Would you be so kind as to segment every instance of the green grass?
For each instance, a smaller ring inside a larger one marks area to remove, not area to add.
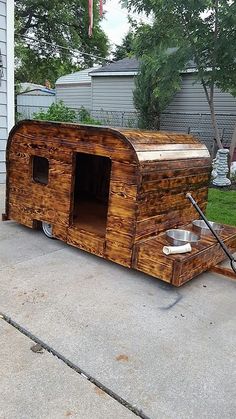
[[[209,189],[208,200],[206,215],[209,220],[231,225],[236,226],[236,191],[227,191],[215,189]]]

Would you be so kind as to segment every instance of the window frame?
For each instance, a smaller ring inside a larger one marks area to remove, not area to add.
[[[31,158],[31,171],[30,169],[31,175],[31,179],[33,183],[40,185],[44,187],[48,186],[50,178],[50,162],[48,158],[44,156],[36,155],[32,155]],[[48,162],[47,163],[47,182],[43,182],[39,180],[37,180],[34,176],[34,169],[35,169],[34,165],[34,161],[36,158],[43,159]]]

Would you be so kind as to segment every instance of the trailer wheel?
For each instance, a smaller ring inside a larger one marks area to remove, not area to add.
[[[52,226],[53,228],[52,224],[46,222],[42,222],[42,229],[44,233],[47,237],[52,239],[54,238],[52,232]]]

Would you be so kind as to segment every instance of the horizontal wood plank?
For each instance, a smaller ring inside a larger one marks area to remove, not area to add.
[[[105,240],[95,235],[90,232],[77,229],[73,226],[68,229],[67,234],[67,243],[71,245],[79,248],[88,252],[96,255],[102,257],[104,256],[104,252]]]
[[[42,220],[52,224],[54,236],[74,246],[127,267],[132,267],[178,286],[206,267],[200,256],[204,255],[203,261],[207,260],[204,251],[214,261],[220,257],[216,248],[216,258],[210,251],[216,245],[209,237],[202,239],[195,245],[189,259],[181,255],[175,258],[169,258],[163,255],[162,249],[167,239],[163,233],[166,229],[184,225],[199,217],[186,198],[186,192],[190,192],[204,211],[206,204],[209,178],[211,169],[211,160],[205,146],[199,143],[197,139],[190,135],[178,133],[115,129],[103,127],[84,126],[73,124],[27,121],[23,121],[12,131],[7,150],[7,195],[5,219],[13,219],[32,228]],[[85,199],[83,210],[77,195],[79,188],[75,181],[77,165],[83,166],[83,159],[78,159],[78,153],[107,157],[107,168],[111,166],[110,184],[101,176],[107,176],[107,170],[95,171],[103,186],[108,184],[104,202],[100,200],[99,193],[94,192],[97,200],[96,205]],[[33,179],[33,156],[45,157],[49,161],[48,183],[44,186]],[[225,228],[224,233],[227,241],[231,233]],[[184,269],[189,270],[188,276],[184,274]],[[235,246],[234,238],[229,245]],[[92,211],[92,205],[97,208]],[[86,218],[89,210],[90,217]]]
[[[158,150],[152,151],[141,151],[137,152],[137,155],[140,162],[147,161],[160,161],[164,160],[167,161],[173,160],[171,161],[181,160],[185,158],[206,158],[209,156],[209,152],[205,149],[192,149],[190,150],[176,150],[156,151]]]

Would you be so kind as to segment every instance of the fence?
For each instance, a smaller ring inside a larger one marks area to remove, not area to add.
[[[138,128],[138,114],[137,112],[129,111],[112,111],[96,110],[92,110],[90,113],[93,118],[98,120],[99,121],[104,125],[112,126],[116,127],[137,128]]]
[[[212,149],[214,136],[214,132],[212,127],[210,113],[184,113],[179,112],[177,113],[163,113],[161,116],[161,130],[180,132],[191,133],[199,138],[199,140],[205,144],[211,152]],[[91,110],[90,113],[92,117],[103,125],[117,127],[138,128],[138,112],[116,111],[107,111],[100,109],[102,110]],[[229,146],[236,123],[236,114],[222,113],[218,113],[216,116],[222,141],[224,146]],[[20,104],[17,109],[24,117],[31,118],[33,113],[41,109],[44,110],[48,109],[48,104],[46,107],[45,102],[43,106],[38,105],[38,107]],[[54,97],[47,98],[54,102]],[[80,122],[79,113],[78,114],[78,122]],[[73,109],[77,112],[78,112],[78,109]]]
[[[191,133],[199,138],[199,140],[205,144],[210,151],[213,145],[214,133],[212,126],[210,113],[180,113],[162,113],[160,126],[161,130]],[[94,118],[99,120],[104,125],[134,128],[138,127],[138,112],[119,112],[98,110],[94,110],[90,112]],[[229,146],[236,123],[236,114],[226,114],[228,113],[221,114],[217,113],[216,116],[218,123],[221,139],[224,146]]]
[[[212,149],[214,134],[213,128],[212,126],[210,113],[203,113],[205,114],[197,113],[163,113],[161,120],[161,129],[166,130],[171,130],[179,132],[186,132],[191,133],[199,138],[199,140],[205,144],[210,151]],[[218,113],[216,116],[222,142],[224,146],[229,147],[233,133],[236,122],[236,114],[222,114]]]

